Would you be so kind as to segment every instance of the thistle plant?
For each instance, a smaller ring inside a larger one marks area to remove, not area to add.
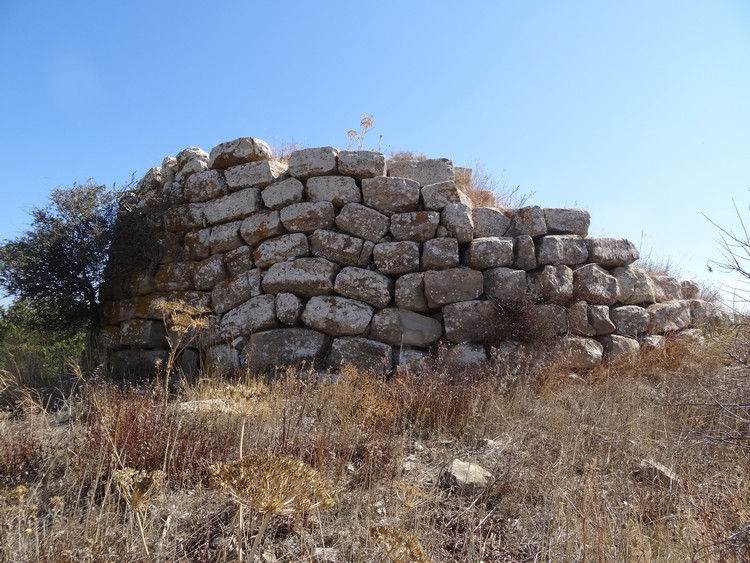
[[[404,529],[392,526],[383,525],[370,528],[370,536],[381,544],[386,552],[387,560],[393,563],[431,563],[431,560],[417,538],[412,534]]]
[[[144,526],[140,515],[140,511],[144,504],[160,486],[164,482],[165,474],[162,470],[144,471],[126,467],[113,472],[113,476],[116,484],[121,495],[132,509],[136,517],[140,533],[142,544],[146,555],[150,560],[150,555],[145,537]]]
[[[248,456],[229,463],[219,463],[211,467],[212,476],[211,481],[213,486],[230,497],[242,507],[247,507],[255,510],[262,515],[261,524],[250,551],[250,562],[258,552],[262,538],[273,516],[287,516],[333,506],[335,502],[335,493],[326,484],[319,473],[313,468],[295,457],[274,453],[261,453]]]

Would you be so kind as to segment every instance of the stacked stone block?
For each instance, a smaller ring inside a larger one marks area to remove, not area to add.
[[[128,275],[111,275],[105,288],[107,324],[101,332],[117,369],[157,360],[168,351],[163,322],[155,304],[162,299],[177,300],[209,310],[209,326],[192,341],[182,360],[196,365],[200,356],[210,368],[224,372],[246,366],[260,371],[299,365],[338,368],[347,363],[388,375],[400,364],[424,364],[439,351],[446,365],[468,368],[494,361],[501,365],[516,356],[553,358],[575,368],[592,367],[606,358],[619,359],[637,354],[642,340],[694,327],[727,322],[721,309],[699,300],[695,285],[652,274],[632,265],[639,253],[628,240],[588,237],[589,213],[579,209],[475,207],[455,180],[452,162],[445,159],[387,162],[384,154],[322,147],[293,151],[286,164],[275,160],[266,142],[246,137],[218,145],[210,153],[191,147],[148,172],[135,189],[159,259]]]

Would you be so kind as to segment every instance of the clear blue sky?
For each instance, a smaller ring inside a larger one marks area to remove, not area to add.
[[[534,194],[531,203],[549,207],[580,206],[591,211],[593,236],[627,237],[657,259],[669,259],[683,276],[720,284],[726,278],[706,272],[706,260],[718,257],[717,232],[701,213],[728,227],[738,227],[731,200],[750,218],[750,1],[575,1],[357,2],[153,1],[109,2],[0,0],[0,160],[3,170],[0,239],[16,238],[28,225],[30,208],[45,205],[50,190],[93,178],[97,183],[123,183],[190,145],[210,150],[215,144],[241,136],[256,136],[275,144],[293,140],[305,146],[335,145],[346,149],[346,130],[357,126],[361,116],[373,114],[376,122],[364,148],[409,149],[470,166],[478,160],[488,171]]]

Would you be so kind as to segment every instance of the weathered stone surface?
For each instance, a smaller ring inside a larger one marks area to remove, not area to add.
[[[614,268],[612,275],[618,280],[619,290],[617,301],[624,304],[631,305],[637,305],[650,304],[655,302],[657,289],[653,281],[645,270],[631,266]]]
[[[331,202],[335,208],[339,209],[349,203],[361,203],[362,199],[362,195],[360,189],[353,178],[345,176],[321,176],[307,179],[305,193],[308,201],[324,201]]]
[[[417,210],[420,196],[420,188],[417,182],[403,178],[376,177],[362,180],[362,194],[365,205],[389,216],[394,213],[403,213]]]
[[[388,162],[388,175],[392,177],[407,178],[417,182],[421,185],[425,186],[445,181],[454,181],[454,171],[452,162],[447,159],[429,159],[424,161],[410,160],[392,161]]]
[[[230,345],[222,344],[209,347],[205,350],[204,370],[211,376],[224,376],[233,373],[240,368],[239,352]]]
[[[216,254],[228,252],[243,245],[244,243],[240,235],[241,221],[235,221],[212,227],[209,236],[209,244],[211,254]]]
[[[335,223],[338,228],[348,234],[374,242],[377,242],[384,237],[388,230],[390,225],[390,221],[389,217],[375,210],[360,204],[354,203],[350,203],[345,205],[335,219]]]
[[[567,312],[565,308],[559,305],[548,303],[529,305],[524,311],[526,319],[528,334],[532,339],[545,341],[553,339],[568,332],[567,317]]]
[[[348,364],[362,371],[379,375],[390,375],[393,363],[392,356],[393,351],[391,345],[361,337],[341,337],[333,340],[328,362],[331,367],[338,369]]]
[[[421,348],[427,348],[436,342],[442,334],[442,324],[435,319],[410,311],[393,308],[387,308],[378,311],[373,315],[369,337],[394,346],[411,346]]]
[[[513,265],[515,268],[527,271],[536,269],[537,265],[535,244],[533,238],[528,235],[519,235],[514,238],[514,260]]]
[[[205,217],[209,224],[214,225],[231,221],[242,219],[256,212],[261,210],[262,206],[260,191],[253,188],[249,188],[213,200],[205,204],[204,213]]]
[[[577,301],[567,307],[567,320],[569,333],[576,336],[593,336],[596,334],[596,330],[588,321],[588,304],[584,301]]]
[[[222,172],[217,170],[208,170],[192,175],[187,181],[184,191],[184,196],[188,202],[202,202],[228,194],[228,187]]]
[[[197,147],[189,147],[177,154],[175,158],[176,162],[176,171],[174,177],[175,181],[183,184],[194,174],[199,173],[207,169],[207,165],[209,158],[209,154]]]
[[[272,156],[271,150],[268,144],[264,141],[250,137],[243,137],[228,142],[220,143],[211,150],[208,162],[208,168],[221,169],[246,163],[262,160],[270,160]]]
[[[195,263],[185,262],[176,262],[174,263],[164,264],[159,267],[154,278],[154,286],[157,291],[184,291],[193,289],[193,274],[195,267]]]
[[[207,229],[202,229],[185,233],[184,238],[184,255],[187,260],[193,260],[191,261],[206,259],[210,254],[210,229],[206,228]]]
[[[287,171],[287,166],[280,162],[269,160],[254,162],[231,167],[225,170],[224,174],[229,190],[234,191],[251,188],[260,189],[265,188],[285,175]]]
[[[490,483],[493,478],[491,473],[475,463],[463,461],[459,459],[454,459],[445,467],[441,471],[439,477],[439,483],[442,488],[452,491],[464,496],[475,497],[485,489]]]
[[[328,147],[311,148],[303,149],[292,152],[289,158],[289,166],[288,171],[292,176],[303,180],[315,176],[321,176],[336,175],[338,172],[337,164],[339,151],[335,147],[326,146]]]
[[[162,264],[171,262],[180,261],[185,258],[183,242],[184,238],[180,233],[173,233],[163,232],[154,237],[154,242],[160,254],[160,261]]]
[[[420,249],[418,243],[409,241],[401,241],[376,244],[373,250],[373,260],[378,270],[383,273],[389,275],[396,275],[419,271],[420,265]]]
[[[181,232],[199,229],[206,226],[206,219],[204,213],[206,203],[191,203],[174,207],[166,211],[164,215],[164,226],[167,231],[172,232]]]
[[[335,278],[341,267],[323,258],[299,258],[293,261],[274,264],[269,269],[263,279],[262,288],[267,293],[293,293],[306,299],[314,296],[333,294]]]
[[[666,340],[664,336],[660,335],[645,335],[640,340],[640,346],[641,352],[649,354],[662,352],[665,348]]]
[[[582,264],[586,261],[588,254],[586,244],[583,238],[577,235],[550,235],[543,236],[537,244],[537,262],[539,266],[550,265],[559,265],[561,264],[570,266]]]
[[[390,303],[393,290],[393,283],[389,277],[375,271],[352,267],[345,267],[337,275],[334,288],[335,292],[343,296],[362,301],[377,308],[384,308]]]
[[[425,312],[429,310],[426,298],[424,294],[424,273],[410,273],[398,277],[395,283],[395,304],[399,308],[417,312]]]
[[[301,233],[293,233],[267,240],[260,244],[253,253],[253,258],[256,266],[260,268],[268,268],[277,263],[304,257],[311,255],[307,237]]]
[[[646,310],[649,315],[649,321],[648,332],[652,334],[662,334],[674,332],[684,329],[689,328],[691,322],[690,303],[686,301],[681,300],[667,303],[657,303],[649,306]]]
[[[527,274],[529,293],[533,299],[552,303],[565,304],[569,302],[573,296],[573,272],[568,266],[562,265],[554,266],[548,265],[543,268],[541,272],[531,272]]]
[[[616,328],[615,333],[619,335],[632,337],[641,335],[647,331],[649,320],[649,315],[643,307],[632,305],[611,308],[610,317]]]
[[[583,237],[587,237],[590,224],[590,215],[588,211],[582,209],[562,208],[547,208],[543,210],[546,225],[549,233],[554,234],[574,234]]]
[[[695,299],[699,299],[701,294],[701,289],[700,285],[696,282],[692,280],[683,280],[680,285],[681,287],[681,291],[679,299],[684,299],[688,300]]]
[[[211,290],[215,285],[228,277],[228,273],[224,265],[223,255],[214,255],[196,265],[193,275],[193,286],[199,290]]]
[[[457,267],[459,264],[459,249],[458,242],[455,238],[445,237],[426,241],[423,246],[421,262],[421,270],[440,270]]]
[[[304,187],[302,183],[295,178],[289,178],[279,182],[274,183],[268,186],[260,193],[265,207],[272,210],[279,210],[289,205],[302,202],[304,199]]]
[[[594,339],[575,336],[565,336],[556,340],[550,352],[550,358],[553,358],[567,368],[576,370],[583,369],[589,369],[594,367],[601,363],[603,356],[603,345]]]
[[[248,366],[252,369],[260,371],[272,370],[278,367],[307,365],[312,366],[318,363],[322,360],[328,341],[325,334],[313,330],[302,328],[283,328],[264,332],[256,333],[252,335],[242,354]]]
[[[393,346],[393,362],[397,373],[413,373],[417,374],[430,372],[434,365],[434,360],[431,354],[427,350],[400,346]]]
[[[426,185],[421,188],[421,193],[424,204],[424,209],[435,211],[442,211],[447,204],[462,204],[468,207],[473,207],[471,201],[453,181],[445,181],[434,184]]]
[[[166,334],[164,324],[160,321],[136,319],[130,319],[121,323],[120,328],[120,336],[119,341],[121,346],[135,346],[149,348],[154,348],[166,346]]]
[[[330,202],[304,202],[290,205],[280,211],[280,218],[282,223],[287,230],[291,232],[298,232],[311,233],[318,229],[328,229],[333,228],[335,217],[335,210],[333,206]]]
[[[545,235],[548,233],[543,210],[537,206],[529,206],[523,208],[517,209],[512,212],[512,222],[511,229],[514,236],[522,235],[524,234],[533,237]]]
[[[683,299],[681,298],[682,291],[681,284],[673,277],[666,275],[657,275],[651,274],[651,278],[656,286],[656,302],[664,302]]]
[[[240,234],[247,244],[252,245],[256,245],[265,240],[285,233],[286,231],[280,219],[279,211],[266,211],[259,212],[244,219],[240,227]]]
[[[275,310],[275,295],[259,295],[243,303],[237,307],[229,311],[222,317],[220,329],[222,336],[228,339],[241,335],[247,335],[256,332],[268,330],[278,327],[279,323]]]
[[[633,338],[620,335],[609,335],[596,338],[603,346],[603,357],[609,361],[625,361],[637,357],[640,349],[640,345],[638,341]]]
[[[436,230],[440,222],[440,213],[432,211],[421,211],[417,212],[399,213],[391,215],[390,230],[394,240],[399,241],[409,240],[419,242],[424,242],[435,237]]]
[[[224,264],[230,276],[234,276],[239,275],[248,271],[253,268],[252,253],[250,247],[243,245],[226,253],[224,256]]]
[[[220,314],[226,312],[256,296],[260,295],[261,291],[261,280],[260,271],[255,269],[235,277],[230,278],[216,285],[211,293],[211,303],[213,311]]]
[[[165,157],[162,162],[160,169],[162,178],[162,185],[174,181],[177,168],[177,163],[176,158],[170,155]]]
[[[597,335],[611,334],[617,329],[610,318],[610,311],[609,307],[602,305],[589,304],[587,312],[589,324],[593,327]]]
[[[471,207],[463,204],[447,204],[443,209],[441,213],[441,223],[451,235],[461,243],[472,241],[474,234],[474,227]]]
[[[511,218],[498,208],[490,207],[480,207],[472,209],[472,217],[474,224],[474,235],[477,238],[494,237],[504,237],[510,229],[512,221]]]
[[[573,275],[573,288],[575,296],[580,299],[586,300],[590,303],[608,305],[615,303],[620,293],[619,283],[616,278],[608,273],[607,271],[595,264],[587,264],[574,270]]]
[[[733,325],[733,317],[732,313],[721,306],[716,304],[698,299],[689,299],[693,327],[700,328],[709,332],[716,329],[723,328],[727,328]]]
[[[472,342],[487,342],[496,339],[499,326],[499,315],[496,305],[489,301],[462,301],[445,305],[442,310],[447,339],[453,343]]]
[[[424,272],[424,290],[428,305],[432,308],[438,308],[444,305],[461,301],[469,301],[477,298],[483,293],[484,279],[481,272],[466,268],[453,268],[445,270]]]
[[[525,300],[528,289],[526,275],[525,271],[501,267],[490,269],[485,271],[483,275],[484,281],[484,292],[488,298],[501,302],[520,302]]]
[[[369,260],[372,249],[372,243],[359,238],[344,234],[326,230],[316,230],[309,238],[311,251],[313,255],[326,258],[343,266],[351,266],[366,265]]]
[[[635,246],[628,240],[624,239],[604,238],[585,238],[589,254],[588,258],[589,262],[598,264],[605,268],[612,268],[622,266],[626,266],[638,259],[639,253]]]
[[[522,380],[531,376],[540,368],[544,366],[547,360],[546,349],[535,346],[531,343],[514,340],[504,340],[491,348],[490,355],[496,374],[506,380]]]
[[[339,174],[359,179],[369,178],[386,175],[386,161],[385,156],[381,153],[373,151],[340,151],[338,159]]]
[[[474,374],[489,367],[489,363],[484,344],[479,344],[466,342],[457,344],[449,347],[441,347],[438,351],[437,364],[444,372],[452,375],[461,374],[469,371]]]
[[[305,305],[304,301],[295,295],[290,293],[280,293],[276,295],[275,307],[278,320],[285,325],[290,326],[296,325],[300,322],[303,309]]]
[[[484,238],[474,238],[469,244],[466,255],[466,261],[468,266],[473,269],[482,270],[506,266],[510,266],[513,262],[513,239],[505,237],[486,237]]]
[[[373,316],[373,309],[368,305],[356,300],[338,296],[314,296],[308,301],[302,314],[302,322],[309,327],[333,336],[351,336],[363,334],[367,329]]]

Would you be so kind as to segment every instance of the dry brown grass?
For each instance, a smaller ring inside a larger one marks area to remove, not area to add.
[[[81,396],[54,413],[33,413],[0,421],[0,561],[141,561],[145,545],[154,561],[228,561],[236,559],[239,510],[234,502],[209,486],[210,466],[238,460],[243,423],[245,456],[281,454],[311,465],[339,497],[334,508],[297,517],[281,515],[271,521],[263,540],[263,552],[284,561],[315,561],[323,549],[335,550],[340,561],[411,561],[428,560],[465,562],[532,561],[747,561],[750,556],[750,379],[745,369],[727,366],[717,346],[698,349],[674,343],[665,350],[626,364],[604,366],[577,376],[551,369],[510,388],[491,373],[462,376],[411,373],[386,381],[350,369],[335,383],[311,383],[292,377],[266,382],[253,378],[232,382],[207,377],[185,390],[179,398],[164,404],[161,389],[121,389],[105,383],[87,383]],[[491,487],[474,497],[462,497],[438,487],[439,470],[454,458],[470,459],[494,474]],[[134,526],[131,507],[118,493],[117,476],[126,467],[138,472],[165,471],[164,485],[139,503],[140,526]],[[650,481],[638,467],[644,459],[674,471],[678,481]],[[262,522],[252,518],[245,523],[247,542],[257,538]]]

